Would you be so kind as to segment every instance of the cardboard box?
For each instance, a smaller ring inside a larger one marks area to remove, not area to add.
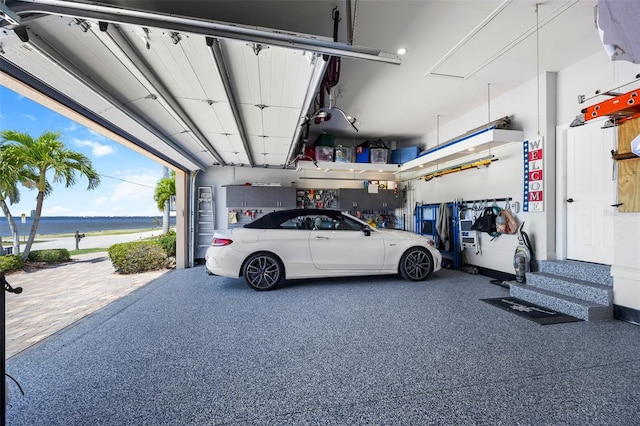
[[[387,164],[389,161],[389,149],[383,148],[370,148],[370,163],[377,164]]]
[[[329,162],[333,162],[334,148],[332,147],[320,146],[316,146],[315,149],[315,159],[318,161]]]
[[[396,164],[402,164],[407,162],[413,159],[417,158],[420,152],[420,148],[416,146],[407,147],[398,149],[391,150],[391,163]]]

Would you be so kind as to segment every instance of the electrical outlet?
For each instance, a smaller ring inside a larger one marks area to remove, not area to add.
[[[519,202],[515,201],[510,201],[509,204],[509,208],[512,213],[518,213],[519,211]]]

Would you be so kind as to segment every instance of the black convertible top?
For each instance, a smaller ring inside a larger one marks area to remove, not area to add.
[[[259,218],[248,224],[244,225],[245,228],[262,229],[277,229],[283,222],[299,216],[312,216],[323,215],[333,217],[338,217],[342,216],[342,212],[340,210],[326,209],[291,209],[289,210],[282,210],[269,213]]]

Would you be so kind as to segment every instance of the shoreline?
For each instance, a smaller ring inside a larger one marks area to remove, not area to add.
[[[100,231],[93,233],[86,233],[84,238],[80,239],[78,245],[78,249],[93,249],[102,248],[106,249],[115,244],[136,241],[162,235],[162,228],[139,230],[126,230],[116,233],[117,231]],[[76,240],[74,234],[67,234],[70,236],[42,236],[38,235],[32,246],[31,250],[60,249],[66,249],[70,251],[76,250]],[[2,240],[3,247],[8,247],[8,241]],[[24,246],[24,241],[21,241],[19,245]]]
[[[98,231],[90,231],[84,233],[85,237],[93,236],[116,235],[120,235],[144,232],[158,232],[158,236],[162,234],[162,228],[140,228],[138,229],[121,229]],[[37,233],[34,243],[35,244],[40,241],[50,239],[71,238],[75,238],[75,233],[45,234],[41,234]],[[0,238],[3,244],[8,244],[12,243],[11,236],[2,235]],[[25,243],[28,236],[24,235],[19,235],[21,244]],[[170,229],[175,231],[175,227],[171,226]]]
[[[48,238],[73,237],[76,232],[87,235],[104,235],[115,232],[119,234],[145,231],[149,230],[162,229],[163,221],[161,216],[79,216],[41,216],[36,232],[36,239]],[[21,241],[25,241],[32,229],[33,220],[30,216],[23,222],[18,218],[14,217],[17,230]],[[0,236],[5,241],[11,237],[11,231],[4,215],[0,220]],[[169,227],[175,227],[175,218],[169,217]]]

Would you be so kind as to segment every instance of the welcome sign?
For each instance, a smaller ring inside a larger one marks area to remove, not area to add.
[[[523,211],[543,211],[544,209],[543,150],[543,138],[524,142],[523,152],[524,168],[524,186]]]

